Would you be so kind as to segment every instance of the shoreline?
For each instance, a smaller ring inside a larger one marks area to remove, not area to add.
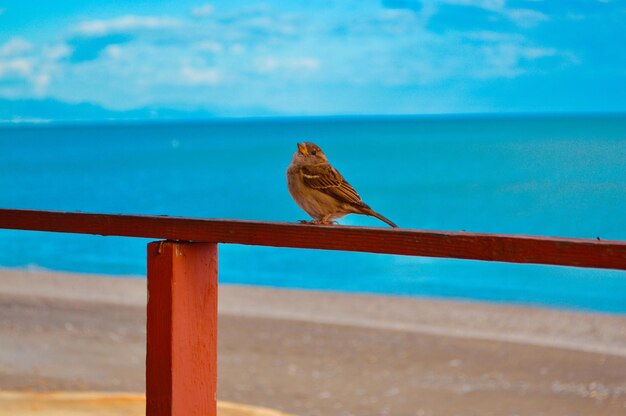
[[[219,298],[218,399],[268,407],[299,415],[344,414],[348,415],[411,414],[422,408],[425,414],[508,413],[581,414],[623,414],[626,401],[626,316],[568,311],[501,304],[292,290],[221,284]],[[69,390],[144,391],[146,279],[126,278],[0,268],[0,390]]]
[[[225,282],[219,282],[220,287],[246,287],[298,293],[310,293],[322,295],[328,294],[394,299],[407,299],[428,302],[492,306],[496,307],[541,310],[588,315],[594,315],[626,317],[626,311],[601,309],[564,304],[508,300],[496,300],[485,298],[462,297],[424,294],[405,294],[389,292],[354,291],[334,289],[293,287],[289,286]],[[51,269],[31,266],[19,267],[12,267],[0,266],[0,276],[15,275],[69,276],[119,280],[136,280],[145,281],[146,275],[93,273]]]

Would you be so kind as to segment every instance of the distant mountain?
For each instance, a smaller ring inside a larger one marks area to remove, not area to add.
[[[143,108],[124,111],[111,110],[94,104],[86,103],[71,104],[51,99],[45,99],[37,100],[33,99],[19,100],[0,99],[0,123],[29,122],[51,122],[89,121],[124,120],[137,120],[200,119],[213,118],[215,114],[206,110],[200,109],[183,110],[162,108]]]

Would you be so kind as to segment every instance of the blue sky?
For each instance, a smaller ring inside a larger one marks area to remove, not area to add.
[[[126,1],[60,0],[52,2],[0,1],[0,119],[57,118],[115,118],[130,114],[139,117],[390,114],[537,112],[626,112],[626,1],[596,0],[503,0],[269,1],[258,3],[251,1]]]

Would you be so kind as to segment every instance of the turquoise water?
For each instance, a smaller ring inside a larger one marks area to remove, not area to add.
[[[283,174],[298,141],[309,140],[318,143],[367,203],[404,228],[450,230],[626,240],[626,116],[520,117],[479,117],[288,119],[235,120],[199,123],[9,126],[0,127],[0,207],[11,208],[249,219],[293,222],[306,217],[289,197]],[[231,246],[220,246],[220,278],[222,282],[342,291],[461,298],[626,313],[626,276],[625,272],[336,252]],[[0,230],[0,266],[39,268],[111,274],[145,274],[145,240]],[[375,219],[351,215],[339,222],[354,225],[382,225]]]

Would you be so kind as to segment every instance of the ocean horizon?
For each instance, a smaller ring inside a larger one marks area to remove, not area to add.
[[[315,141],[367,203],[403,228],[626,240],[626,115],[500,115],[259,118],[198,121],[75,123],[0,123],[0,208],[11,208],[296,222],[307,217],[289,197],[284,172],[299,141]],[[553,266],[527,265],[309,250],[220,245],[220,282],[291,288],[502,302],[626,314],[626,272]],[[0,267],[29,268],[114,275],[145,275],[145,239],[0,230]],[[338,221],[342,225],[386,226],[373,218],[352,215]]]

